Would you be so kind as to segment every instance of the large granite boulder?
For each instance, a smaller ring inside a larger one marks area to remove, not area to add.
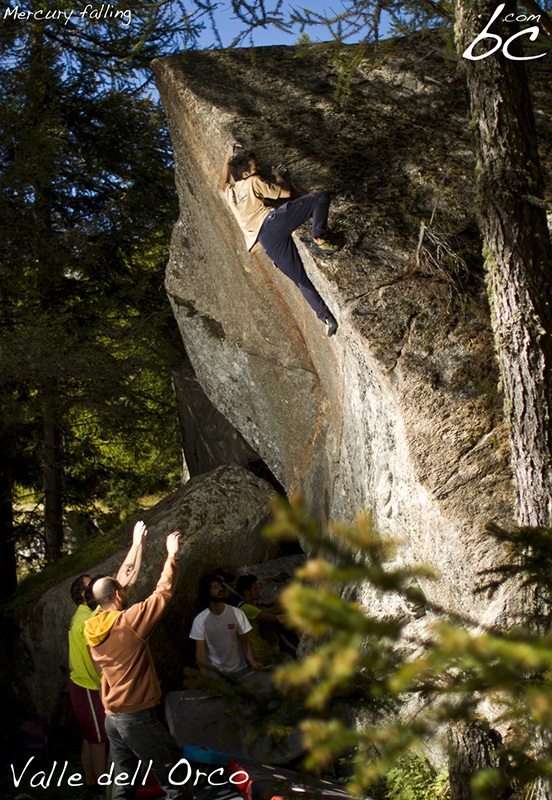
[[[205,394],[193,370],[185,351],[182,358],[170,368],[175,394],[183,459],[183,482],[208,472],[223,464],[234,464],[249,468],[259,462],[259,457],[239,433],[216,408]]]
[[[394,43],[354,64],[355,50],[342,50],[345,73],[334,55],[315,47],[269,48],[223,52],[193,52],[156,60],[153,66],[174,142],[180,213],[174,232],[165,283],[193,368],[207,396],[259,455],[288,492],[300,490],[310,510],[327,519],[351,520],[362,508],[372,509],[380,529],[403,540],[402,556],[408,561],[430,563],[440,569],[441,579],[424,587],[431,598],[460,611],[483,615],[488,599],[473,596],[478,570],[491,565],[497,554],[482,532],[488,519],[503,521],[514,515],[514,496],[499,382],[474,215],[474,158],[461,77],[437,37]],[[219,175],[228,143],[236,139],[255,151],[263,170],[284,161],[299,194],[326,187],[333,195],[330,223],[345,246],[332,260],[313,257],[308,250],[308,226],[294,235],[308,274],[340,322],[338,334],[330,340],[294,285],[260,252],[246,253],[242,236],[219,189]]]
[[[237,466],[223,467],[191,481],[168,496],[142,516],[149,529],[141,572],[132,594],[131,603],[147,597],[155,587],[166,555],[165,544],[166,536],[175,529],[182,533],[180,576],[177,591],[151,641],[151,649],[164,689],[183,688],[183,667],[192,663],[193,654],[189,645],[188,636],[193,616],[200,610],[197,604],[198,583],[203,574],[212,569],[223,568],[231,572],[248,563],[267,560],[276,547],[260,533],[269,519],[269,503],[274,491],[266,482]],[[11,615],[11,624],[19,627],[19,636],[13,636],[11,695],[19,710],[35,711],[51,721],[58,720],[67,679],[67,631],[75,608],[69,593],[72,577],[50,590],[32,607]],[[90,575],[115,574],[130,545],[132,525],[128,524],[125,548],[101,562],[87,567]]]

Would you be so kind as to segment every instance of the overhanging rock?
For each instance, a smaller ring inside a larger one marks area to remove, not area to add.
[[[472,598],[478,570],[490,565],[497,554],[483,535],[485,521],[513,517],[513,488],[485,290],[481,275],[466,275],[462,290],[450,275],[463,267],[461,252],[479,253],[481,243],[474,239],[473,158],[469,128],[453,70],[436,40],[414,40],[380,51],[377,61],[360,61],[350,74],[351,93],[335,98],[340,68],[329,54],[308,48],[262,48],[255,51],[195,52],[154,61],[154,71],[171,128],[181,213],[174,232],[165,284],[193,367],[209,398],[257,452],[288,492],[300,490],[310,510],[326,518],[351,520],[362,508],[372,509],[380,529],[403,539],[406,560],[436,565],[442,579],[425,588],[430,597],[461,612],[482,613],[487,601]],[[332,260],[314,259],[307,250],[308,227],[295,235],[307,272],[341,324],[331,340],[294,285],[261,253],[247,254],[241,235],[217,185],[228,142],[237,139],[256,152],[262,168],[285,162],[300,193],[327,187],[333,195],[331,224],[344,241],[344,247]]]

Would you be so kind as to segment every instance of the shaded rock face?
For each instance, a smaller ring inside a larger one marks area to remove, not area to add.
[[[245,440],[213,405],[203,391],[192,368],[185,352],[178,364],[172,367],[171,373],[175,393],[185,468],[183,478],[187,480],[210,471],[222,464],[235,464],[246,467],[259,460],[259,456],[250,448]]]
[[[310,48],[264,48],[248,51],[190,53],[154,61],[154,70],[173,136],[180,207],[165,282],[192,366],[209,398],[261,457],[288,492],[301,491],[310,510],[328,519],[350,520],[363,508],[372,509],[380,530],[401,538],[406,561],[431,563],[440,570],[441,580],[424,587],[431,598],[464,612],[484,613],[486,600],[472,597],[478,570],[490,565],[497,554],[482,533],[486,521],[512,518],[514,496],[485,288],[480,265],[467,272],[464,259],[473,262],[480,250],[474,221],[473,157],[462,83],[439,40],[429,37],[379,50],[376,61],[360,60],[350,75],[351,94],[334,99],[340,69],[329,55]],[[333,196],[330,224],[345,245],[333,259],[314,258],[308,251],[309,229],[306,225],[294,235],[308,274],[340,322],[338,334],[330,340],[294,285],[260,252],[246,253],[243,238],[218,188],[219,176],[228,143],[236,139],[256,152],[262,170],[284,161],[298,194],[326,187]]]
[[[140,576],[132,592],[131,603],[145,599],[155,587],[166,556],[165,541],[170,531],[179,530],[182,534],[180,560],[181,568],[177,590],[151,640],[151,650],[164,690],[183,687],[183,665],[192,663],[193,653],[188,638],[193,617],[200,609],[197,603],[199,581],[204,573],[222,566],[231,572],[251,561],[264,561],[274,553],[275,546],[260,534],[269,517],[269,503],[274,490],[268,484],[239,466],[220,468],[181,487],[142,516],[149,529]],[[74,578],[69,578],[48,592],[18,619],[19,635],[12,654],[13,696],[20,710],[28,708],[53,721],[58,720],[67,678],[67,632],[75,607],[70,597],[70,587]],[[130,546],[132,526],[128,525],[128,543],[123,550],[88,569],[91,575],[115,575]]]
[[[277,604],[281,593],[294,577],[296,570],[303,566],[307,558],[306,554],[293,554],[295,555],[282,556],[260,564],[253,563],[239,569],[235,578],[248,574],[257,576],[260,593],[258,605],[262,607],[269,607]]]

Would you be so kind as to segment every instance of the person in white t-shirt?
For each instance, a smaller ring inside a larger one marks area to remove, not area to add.
[[[243,611],[225,603],[225,588],[218,575],[206,575],[200,586],[200,598],[207,606],[193,621],[190,637],[196,644],[196,658],[199,668],[204,674],[215,673],[228,673],[238,677],[245,674],[249,668],[258,669],[260,666],[254,656],[248,637],[251,625]]]

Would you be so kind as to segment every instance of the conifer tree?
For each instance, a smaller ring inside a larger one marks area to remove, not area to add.
[[[109,398],[127,399],[149,371],[154,387],[160,369],[147,364],[147,350],[161,347],[170,309],[160,288],[170,228],[175,212],[170,153],[164,122],[154,103],[140,93],[135,82],[156,37],[174,35],[161,26],[139,50],[134,72],[122,61],[131,40],[114,25],[78,30],[32,18],[26,23],[8,19],[3,27],[0,48],[3,71],[0,114],[2,173],[0,180],[1,330],[1,390],[5,399],[3,427],[13,446],[5,451],[2,489],[5,502],[1,538],[13,551],[13,531],[8,494],[31,428],[35,437],[34,458],[41,466],[47,560],[56,560],[62,552],[64,499],[72,490],[67,460],[73,438],[69,423],[77,408],[93,409],[96,418],[103,403],[103,421],[114,418]],[[143,397],[142,412],[157,414],[162,396],[170,396],[170,384],[155,389],[159,399]],[[37,472],[30,470],[28,476],[32,483]],[[13,578],[2,587],[13,588]],[[45,6],[30,4],[35,11]]]
[[[482,627],[477,621],[430,603],[418,586],[432,579],[431,568],[408,568],[398,560],[396,544],[379,536],[368,514],[352,525],[333,525],[325,535],[317,521],[307,518],[299,502],[289,506],[279,502],[269,534],[281,538],[301,536],[315,554],[298,573],[300,579],[291,585],[281,598],[295,627],[310,637],[313,645],[303,661],[278,669],[276,679],[285,695],[302,698],[306,713],[301,723],[309,767],[323,769],[345,754],[354,766],[349,788],[361,797],[410,749],[421,753],[428,743],[434,751],[438,739],[446,748],[445,730],[449,729],[451,799],[500,800],[533,785],[546,797],[546,782],[552,771],[552,754],[537,745],[552,732],[552,643],[550,615],[540,621],[539,632],[529,616],[521,617],[519,626],[510,630]],[[494,526],[489,533],[507,546],[507,563],[493,574],[482,577],[481,589],[486,591],[513,576],[549,597],[548,560],[552,530],[525,527],[508,533]],[[384,600],[389,610],[384,617],[373,613],[370,606]]]

